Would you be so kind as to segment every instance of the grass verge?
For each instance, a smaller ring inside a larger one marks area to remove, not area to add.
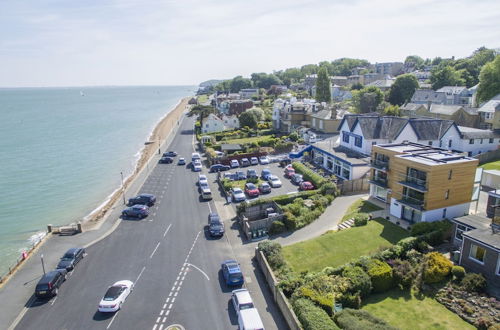
[[[346,212],[347,213],[343,216],[342,221],[345,221],[351,218],[357,213],[370,213],[374,211],[382,210],[383,209],[374,204],[362,199],[359,199],[350,206]]]

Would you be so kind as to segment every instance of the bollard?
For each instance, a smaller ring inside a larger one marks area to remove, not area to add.
[[[50,233],[52,232],[52,224],[48,224],[47,226],[47,230],[49,234]]]
[[[82,233],[82,225],[80,221],[79,223],[78,221],[77,226],[78,233]]]

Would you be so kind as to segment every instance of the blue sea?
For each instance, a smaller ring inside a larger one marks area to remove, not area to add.
[[[67,88],[0,88],[0,186],[3,194],[0,200],[0,277],[8,268],[46,229],[47,224],[60,225],[78,221],[96,209],[116,189],[121,185],[121,171],[126,177],[133,172],[141,150],[157,123],[184,97],[194,95],[196,86],[150,86],[146,87],[89,87]]]

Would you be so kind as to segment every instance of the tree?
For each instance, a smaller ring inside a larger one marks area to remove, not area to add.
[[[455,69],[449,65],[439,66],[435,68],[431,72],[432,74],[430,79],[433,90],[437,90],[445,86],[461,86],[465,85],[465,80],[461,77],[460,72]]]
[[[284,83],[274,74],[260,73],[252,73],[251,78],[254,87],[259,88],[269,89],[271,85],[280,85]]]
[[[477,102],[479,103],[484,102],[489,100],[496,95],[500,93],[500,55],[497,55],[493,61],[488,63],[484,65],[480,73],[479,78],[479,84],[477,92]]]
[[[419,86],[418,82],[415,76],[411,74],[405,74],[399,76],[391,87],[389,93],[388,100],[391,104],[396,105],[402,105],[411,99],[415,91]]]
[[[315,64],[308,64],[301,67],[300,70],[305,77],[305,75],[316,74],[318,71],[318,66]]]
[[[256,128],[258,123],[258,121],[255,114],[251,112],[246,111],[242,113],[241,113],[239,117],[240,126],[243,127],[247,126],[251,128]]]
[[[265,115],[264,111],[260,108],[254,108],[246,110],[247,113],[250,113],[254,115],[257,121],[261,121],[265,119]]]
[[[358,91],[353,91],[353,96],[352,101],[355,108],[358,113],[367,113],[376,111],[379,106],[383,100],[384,96],[382,92],[379,88],[373,86],[369,86],[362,89]]]
[[[318,102],[325,102],[329,103],[331,100],[331,85],[327,70],[325,67],[321,67],[323,68],[320,68],[316,82],[316,97],[315,97]]]
[[[404,63],[405,65],[414,67],[416,69],[421,69],[424,65],[424,59],[419,56],[415,55],[410,55],[408,56],[407,56]]]
[[[250,79],[244,78],[242,76],[238,76],[234,78],[233,78],[230,83],[230,89],[231,93],[236,93],[240,91],[241,89],[250,88],[252,87],[252,82]]]
[[[390,116],[400,116],[400,109],[398,105],[390,105],[384,109],[384,114]]]

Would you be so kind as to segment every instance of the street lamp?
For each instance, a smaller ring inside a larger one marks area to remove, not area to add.
[[[44,261],[43,254],[41,254],[41,262],[44,276],[46,274],[44,265]]]
[[[161,151],[160,147],[161,137],[159,137],[158,142],[158,155],[161,155]]]
[[[120,172],[121,176],[122,193],[123,195],[123,204],[126,205],[125,193],[124,189],[124,185],[123,172]]]

